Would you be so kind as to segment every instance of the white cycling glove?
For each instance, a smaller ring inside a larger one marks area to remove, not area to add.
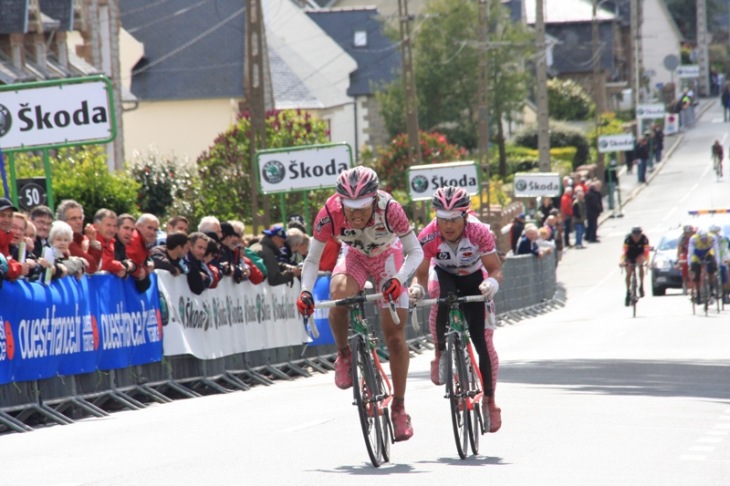
[[[489,300],[493,299],[499,289],[499,284],[497,280],[493,277],[489,277],[480,284],[479,287],[480,292]]]
[[[419,301],[425,296],[425,292],[424,287],[417,283],[413,283],[408,290],[409,301],[412,303]]]

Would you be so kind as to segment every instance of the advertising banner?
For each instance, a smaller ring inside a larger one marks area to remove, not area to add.
[[[557,173],[516,173],[514,177],[514,189],[515,197],[554,197],[560,195],[561,191],[561,186],[560,175]]]
[[[162,357],[161,323],[155,277],[150,287],[145,293],[138,292],[133,281],[110,275],[94,275],[81,278],[67,277],[52,281],[50,285],[33,282],[4,282],[1,292],[0,321],[0,384],[49,378],[59,375],[72,375],[120,368],[160,361]]]
[[[101,143],[113,140],[116,134],[110,80],[101,76],[96,76],[91,78],[74,78],[60,81],[33,83],[23,83],[16,85],[4,86],[0,88],[0,147],[5,151],[22,148],[32,148],[49,147],[79,143]]]
[[[601,153],[617,152],[622,151],[629,151],[634,149],[635,141],[633,134],[615,134],[613,135],[600,135],[598,138],[598,152]]]
[[[350,145],[339,144],[315,145],[258,151],[256,156],[258,168],[258,175],[259,185],[263,194],[272,194],[285,192],[310,190],[335,187],[339,173],[350,168],[352,164],[352,157]]]
[[[475,161],[464,161],[413,166],[408,169],[406,177],[411,200],[416,201],[430,199],[435,191],[441,187],[450,186],[461,187],[473,196],[479,193],[479,169]]]
[[[160,297],[169,311],[168,321],[164,328],[164,352],[166,356],[189,354],[201,359],[213,359],[244,352],[303,344],[309,341],[302,319],[296,309],[296,300],[300,292],[298,282],[293,288],[287,285],[271,286],[267,283],[255,285],[247,281],[237,284],[229,278],[221,280],[216,288],[205,290],[200,296],[190,292],[186,278],[174,277],[167,272],[157,270]]]
[[[664,104],[659,103],[655,104],[642,104],[638,105],[636,115],[638,119],[655,119],[664,118],[665,114],[665,108]]]

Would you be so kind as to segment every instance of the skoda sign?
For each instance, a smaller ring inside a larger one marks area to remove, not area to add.
[[[514,191],[515,197],[552,197],[560,195],[561,191],[561,186],[560,175],[557,173],[517,173],[514,177]]]
[[[16,84],[0,87],[0,146],[4,150],[29,148],[54,147],[64,145],[87,143],[104,143],[113,140],[116,132],[111,94],[112,90],[110,81],[102,75],[88,78],[77,78],[60,81]]]
[[[634,138],[633,134],[617,134],[613,135],[600,135],[598,138],[598,152],[603,153],[625,151],[629,151],[634,149]]]
[[[467,161],[411,166],[407,172],[407,181],[410,198],[414,201],[429,200],[437,189],[447,186],[461,187],[473,196],[479,193],[479,171],[477,165],[474,161]]]
[[[262,194],[270,194],[294,191],[303,191],[335,187],[339,173],[352,167],[352,159],[351,150],[348,144],[326,144],[257,151],[258,176],[259,184]]]

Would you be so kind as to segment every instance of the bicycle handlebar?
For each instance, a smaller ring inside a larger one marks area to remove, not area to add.
[[[315,308],[329,308],[355,305],[366,302],[370,302],[378,300],[383,297],[383,293],[376,293],[372,294],[360,294],[350,297],[334,300],[319,302],[315,304]],[[396,325],[400,325],[400,319],[396,310],[395,301],[389,299],[388,303],[391,316]]]
[[[439,304],[460,304],[476,302],[483,302],[487,300],[486,296],[482,295],[473,295],[469,296],[465,296],[455,297],[450,296],[444,297],[427,299],[423,299],[415,303],[415,307],[422,307],[434,305]]]

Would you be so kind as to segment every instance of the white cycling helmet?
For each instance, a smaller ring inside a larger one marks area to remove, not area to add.
[[[721,230],[721,227],[715,224],[713,224],[708,228],[709,232],[719,234]]]

